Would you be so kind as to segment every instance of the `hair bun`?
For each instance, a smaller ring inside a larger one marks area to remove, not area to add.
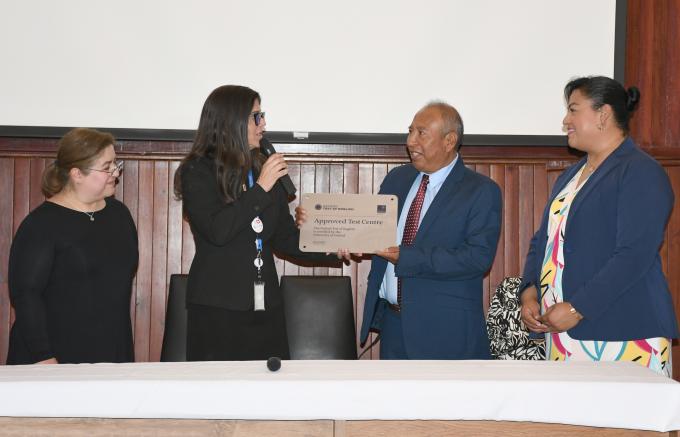
[[[627,96],[626,109],[630,112],[634,111],[637,107],[640,99],[640,92],[638,88],[634,86],[632,86],[627,89]]]

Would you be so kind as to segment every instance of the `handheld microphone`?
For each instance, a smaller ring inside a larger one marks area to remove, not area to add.
[[[293,196],[297,191],[292,181],[288,175],[284,175],[277,181],[281,184],[288,196]],[[260,151],[265,157],[269,157],[276,152],[273,146],[269,140],[263,137],[260,141]]]
[[[281,366],[281,359],[278,357],[270,357],[267,361],[267,367],[270,371],[274,372],[279,370]]]

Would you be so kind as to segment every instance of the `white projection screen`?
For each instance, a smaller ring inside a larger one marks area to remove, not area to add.
[[[585,75],[615,76],[617,0],[347,0],[339,1],[303,0],[147,0],[4,0],[0,6],[0,123],[6,132],[19,127],[64,127],[83,126],[160,132],[195,129],[203,102],[213,88],[227,83],[251,86],[263,96],[262,108],[267,112],[267,129],[293,137],[293,133],[330,133],[356,135],[404,134],[416,110],[431,100],[445,100],[458,108],[464,118],[466,135],[531,136],[558,136],[564,114],[563,87],[570,78]]]

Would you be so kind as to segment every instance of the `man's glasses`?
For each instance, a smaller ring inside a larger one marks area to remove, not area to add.
[[[252,115],[256,126],[259,126],[263,118],[264,120],[265,116],[265,112],[257,111],[258,112],[254,112],[250,115]]]
[[[87,170],[89,170],[107,173],[112,176],[115,172],[122,173],[123,168],[124,164],[124,161],[114,161],[116,162],[112,162],[108,169],[106,170],[91,168],[87,168]]]

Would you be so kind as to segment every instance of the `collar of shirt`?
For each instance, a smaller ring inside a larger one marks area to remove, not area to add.
[[[456,156],[452,162],[446,166],[430,174],[429,175],[429,181],[427,191],[431,190],[431,194],[435,195],[441,187],[444,182],[459,159],[459,155],[457,153]],[[414,183],[416,187],[419,185],[422,178],[423,173],[421,172]]]

